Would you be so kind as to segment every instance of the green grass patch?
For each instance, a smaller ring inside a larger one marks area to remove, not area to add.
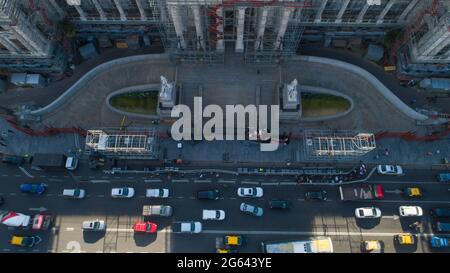
[[[158,91],[145,91],[147,92],[142,92],[128,93],[122,94],[115,96],[110,99],[110,104],[114,107],[120,110],[132,113],[152,115],[156,115],[156,109],[158,101]]]
[[[350,102],[346,99],[342,97],[325,94],[316,94],[303,92],[301,93],[302,103],[302,117],[319,117],[333,115],[347,111],[351,106]]]

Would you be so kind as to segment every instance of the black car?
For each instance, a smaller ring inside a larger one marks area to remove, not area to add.
[[[272,200],[270,201],[269,202],[269,207],[272,209],[290,209],[292,207],[292,203],[290,201],[286,200]]]
[[[24,162],[24,158],[22,156],[8,155],[4,155],[2,159],[2,162],[8,164],[19,165],[23,163]]]
[[[305,193],[305,199],[313,199],[320,200],[324,201],[327,200],[327,192],[324,190],[321,190],[317,191],[310,191]]]
[[[211,190],[202,190],[197,192],[197,197],[198,199],[213,200],[217,200],[219,197],[219,190],[215,189]]]

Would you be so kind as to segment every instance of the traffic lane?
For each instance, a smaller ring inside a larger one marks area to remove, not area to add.
[[[379,174],[375,171],[369,180],[372,181],[407,181],[419,181],[438,182],[437,177],[439,173],[444,172],[442,171],[434,170],[412,169],[404,169],[404,174],[399,176],[395,175],[385,175]]]

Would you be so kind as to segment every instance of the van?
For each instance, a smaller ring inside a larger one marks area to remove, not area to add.
[[[437,221],[432,224],[433,231],[434,229],[437,232],[442,232],[446,233],[450,232],[450,222],[445,222]]]
[[[434,217],[450,217],[450,207],[442,207],[440,208],[432,208],[430,211],[430,215]]]

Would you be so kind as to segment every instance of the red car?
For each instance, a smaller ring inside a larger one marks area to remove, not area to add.
[[[155,233],[157,230],[157,225],[153,223],[149,222],[136,222],[134,225],[134,232],[152,233]]]

